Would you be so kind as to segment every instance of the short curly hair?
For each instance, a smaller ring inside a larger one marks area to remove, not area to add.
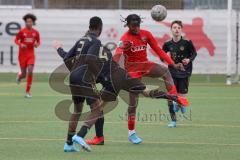
[[[23,19],[26,23],[27,19],[32,19],[32,20],[35,25],[36,19],[37,21],[37,17],[34,15],[35,14],[29,13],[23,16]]]

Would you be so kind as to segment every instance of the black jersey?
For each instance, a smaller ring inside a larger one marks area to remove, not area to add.
[[[178,70],[172,67],[169,67],[169,69],[173,77],[178,78],[184,78],[192,75],[192,63],[195,58],[197,55],[196,50],[191,40],[185,40],[182,36],[180,40],[181,41],[175,42],[172,40],[169,41],[164,43],[163,47],[162,47],[165,52],[170,52],[171,56],[175,63],[182,63],[182,60],[186,58],[190,59],[190,60],[189,64],[184,66],[185,70],[185,71]]]
[[[75,44],[70,50],[69,52],[65,52],[61,47],[57,50],[59,55],[62,57],[66,65],[70,71],[71,71],[80,66],[87,64],[89,68],[94,74],[95,78],[97,78],[97,81],[103,80],[110,80],[110,73],[120,67],[117,63],[112,60],[112,54],[110,50],[102,45],[101,42],[94,33],[88,33],[75,43]]]

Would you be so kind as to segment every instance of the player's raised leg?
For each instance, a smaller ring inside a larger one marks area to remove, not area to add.
[[[175,85],[172,77],[170,72],[169,72],[168,68],[162,65],[156,64],[154,65],[153,65],[149,72],[146,76],[148,76],[154,78],[161,78],[163,79],[167,90],[169,94],[177,95],[177,89]],[[184,97],[178,96],[178,101],[172,102],[174,101],[168,100],[168,102],[169,112],[172,120],[168,126],[169,127],[176,127],[176,115],[174,110],[177,110],[173,108],[177,108],[178,103],[183,104],[187,101],[186,100]],[[187,106],[187,103],[186,102],[186,106],[182,106],[185,107]]]

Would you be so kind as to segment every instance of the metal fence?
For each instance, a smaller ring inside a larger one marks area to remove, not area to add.
[[[165,6],[169,9],[226,9],[227,7],[227,1],[229,0],[0,0],[0,5],[28,5],[34,7],[32,8],[37,8],[60,9],[148,9],[152,7],[153,5],[157,4],[161,4]],[[233,8],[236,9],[240,9],[240,0],[233,0]]]

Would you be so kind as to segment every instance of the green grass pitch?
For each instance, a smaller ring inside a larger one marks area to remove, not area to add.
[[[55,106],[60,100],[70,98],[70,96],[60,94],[50,89],[47,79],[48,75],[44,74],[36,75],[32,90],[33,99],[27,99],[23,98],[25,82],[20,85],[15,85],[15,74],[0,74],[0,160],[59,160],[95,160],[99,159],[114,160],[175,160],[240,160],[240,85],[226,86],[223,82],[223,78],[213,77],[212,83],[205,83],[206,79],[200,76],[193,76],[190,87],[189,98],[191,105],[185,117],[178,115],[180,119],[177,128],[171,129],[167,128],[168,118],[166,103],[164,100],[153,100],[144,98],[140,100],[138,110],[138,116],[137,129],[139,136],[143,139],[143,143],[139,145],[130,144],[127,139],[127,126],[125,114],[127,110],[127,105],[120,101],[117,108],[106,116],[105,133],[105,137],[106,141],[104,146],[93,146],[93,151],[89,153],[82,151],[79,153],[63,153],[63,146],[67,131],[67,122],[62,121],[57,118],[54,111]],[[93,127],[88,137],[92,137],[95,132]],[[84,109],[88,110],[87,105]]]

